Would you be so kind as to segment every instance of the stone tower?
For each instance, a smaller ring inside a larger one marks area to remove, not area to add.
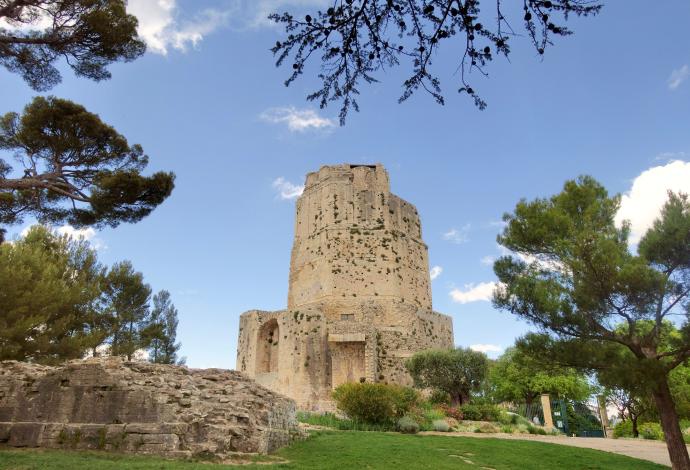
[[[404,368],[404,361],[416,351],[433,348],[449,348],[453,346],[452,323],[450,317],[432,311],[427,247],[422,240],[420,218],[414,206],[391,193],[388,175],[382,165],[339,165],[325,167],[307,175],[304,194],[297,200],[294,243],[292,249],[287,310],[274,312],[250,311],[241,315],[238,347],[237,368],[262,384],[295,399],[302,409],[323,410],[332,408],[330,394],[339,384],[350,381],[386,382],[410,385],[410,378]]]

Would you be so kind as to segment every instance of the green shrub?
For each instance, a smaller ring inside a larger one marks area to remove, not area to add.
[[[511,425],[507,424],[501,425],[500,432],[504,433],[511,434],[513,433],[514,429]]]
[[[431,394],[428,400],[431,404],[440,405],[451,405],[451,400],[450,395],[446,392],[439,390],[434,390]]]
[[[353,420],[371,424],[382,424],[393,423],[407,413],[418,402],[418,394],[414,390],[404,387],[379,383],[346,383],[337,387],[333,393],[333,397],[336,402],[337,407]]]
[[[408,416],[404,416],[398,420],[398,429],[401,433],[410,434],[416,434],[419,430],[420,426],[414,419]]]
[[[515,425],[519,423],[519,415],[501,410],[500,409],[498,419],[497,421],[505,425]]]
[[[443,404],[438,407],[445,415],[445,416],[453,418],[458,421],[462,421],[464,417],[460,407],[454,407],[447,405]]]
[[[460,406],[463,417],[463,419],[475,421],[498,421],[501,415],[501,411],[497,406],[490,404],[465,404]]]
[[[490,423],[482,423],[473,431],[476,433],[498,433],[500,429],[494,425]]]
[[[633,437],[632,427],[632,423],[629,419],[625,421],[622,421],[616,424],[613,429],[613,438]]]
[[[663,432],[659,423],[644,423],[639,426],[639,431],[640,437],[650,440],[664,440],[664,436]]]
[[[434,431],[441,432],[447,432],[451,429],[450,428],[448,424],[445,420],[441,419],[437,420],[434,420],[432,424],[433,426]]]

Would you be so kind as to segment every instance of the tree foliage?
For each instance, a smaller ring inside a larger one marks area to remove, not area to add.
[[[510,348],[491,365],[489,373],[489,381],[493,398],[498,401],[519,402],[531,403],[539,398],[541,394],[549,394],[553,397],[578,401],[583,401],[591,394],[591,388],[583,374],[571,368],[555,366],[544,361],[539,361],[525,354],[520,349]]]
[[[148,326],[143,333],[147,341],[150,361],[155,363],[170,364],[174,364],[178,363],[177,353],[180,348],[180,343],[176,343],[176,334],[178,323],[178,312],[171,300],[170,292],[163,290],[153,296],[153,308],[152,308]]]
[[[63,57],[76,74],[98,81],[111,78],[107,66],[116,61],[132,61],[145,53],[145,44],[137,35],[137,18],[126,13],[126,0],[0,0],[0,64],[10,71],[19,73],[34,90],[43,91],[50,89],[61,81],[61,76],[54,62]]]
[[[149,304],[151,290],[129,261],[117,263],[109,269],[99,263],[96,251],[84,240],[57,235],[44,226],[33,226],[23,238],[0,245],[0,360],[9,359],[51,364],[92,355],[110,354],[123,356],[132,359],[144,350],[155,347],[157,352],[151,359],[161,363],[183,363],[176,359],[180,344],[176,342],[177,312],[166,290],[154,296],[154,307],[151,311]]]
[[[174,186],[173,173],[158,172],[149,177],[141,174],[148,164],[148,157],[139,145],[129,145],[126,139],[114,129],[101,121],[99,117],[78,104],[62,99],[37,97],[27,106],[22,114],[8,113],[0,118],[0,150],[13,152],[21,167],[15,170],[4,160],[0,158],[0,223],[11,224],[20,222],[25,215],[32,215],[43,221],[53,223],[67,222],[73,225],[117,226],[120,222],[136,222],[146,216],[170,195]]]
[[[452,402],[456,405],[465,403],[469,401],[471,392],[479,390],[488,370],[488,360],[485,354],[466,348],[458,348],[449,350],[429,350],[416,353],[406,362],[406,367],[412,377],[416,387],[440,390],[448,393],[451,397]]]
[[[322,87],[307,97],[324,107],[331,101],[341,101],[340,121],[343,125],[349,108],[358,110],[357,97],[359,84],[376,82],[375,73],[399,65],[403,60],[411,62],[412,73],[403,84],[403,92],[399,100],[404,101],[420,88],[430,93],[440,105],[444,101],[439,78],[431,73],[431,64],[442,42],[450,48],[459,45],[458,64],[460,71],[460,93],[467,93],[481,110],[487,105],[468,81],[468,72],[475,71],[486,76],[486,68],[496,55],[509,56],[511,41],[522,35],[510,25],[521,23],[538,54],[543,55],[555,36],[565,36],[572,33],[563,23],[571,15],[585,16],[599,13],[602,2],[589,0],[525,0],[519,17],[510,19],[504,15],[504,6],[502,0],[336,0],[331,8],[298,18],[288,12],[269,16],[274,21],[285,26],[287,37],[272,48],[278,66],[291,61],[293,71],[285,85],[290,85],[304,72],[308,59],[320,55]],[[481,7],[489,6],[489,13],[482,18]]]
[[[127,260],[114,265],[105,276],[104,296],[108,305],[106,311],[111,323],[111,330],[110,351],[112,355],[119,355],[131,360],[137,351],[147,348],[149,344],[149,339],[145,333],[150,324],[150,314],[149,303],[151,295],[151,289],[149,285],[144,283],[142,273],[134,271],[132,264]]]
[[[93,331],[89,328],[90,320],[94,314],[100,293],[99,285],[103,270],[94,251],[84,242],[54,235],[44,227],[33,227],[25,237],[15,242],[0,245],[0,360],[25,360],[46,363],[56,363],[68,359],[80,358],[93,342]]]
[[[591,177],[582,177],[576,181],[567,181],[562,192],[550,198],[519,202],[513,213],[503,216],[507,226],[498,239],[499,243],[521,256],[505,256],[496,261],[493,268],[501,283],[494,296],[494,304],[533,323],[541,333],[530,335],[521,342],[529,350],[562,364],[594,371],[604,370],[617,377],[626,376],[648,387],[660,416],[674,468],[690,468],[690,462],[680,431],[668,380],[669,373],[690,357],[690,326],[688,322],[690,285],[690,203],[686,195],[671,193],[658,219],[639,243],[637,255],[628,249],[628,224],[618,228],[613,221],[621,198],[610,197],[605,189]],[[672,319],[680,328],[672,332],[663,326],[666,319]]]

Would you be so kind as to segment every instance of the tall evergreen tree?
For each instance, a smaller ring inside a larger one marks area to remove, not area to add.
[[[103,269],[98,262],[96,254],[84,240],[72,240],[66,236],[57,236],[44,227],[35,226],[20,240],[0,245],[0,360],[9,359],[46,363],[57,363],[68,359],[81,358],[89,347],[98,339],[94,337],[95,332],[88,326],[99,313],[94,307],[100,293],[99,284]]]
[[[653,398],[659,414],[673,468],[690,470],[690,460],[679,426],[677,413],[669,385],[669,373],[690,359],[690,202],[687,195],[671,193],[659,217],[640,242],[637,255],[630,252],[628,245],[629,226],[617,227],[614,221],[620,202],[620,197],[610,197],[605,189],[591,177],[582,178],[567,182],[562,192],[548,199],[519,202],[513,213],[503,216],[508,225],[498,239],[500,244],[521,256],[505,256],[495,262],[494,270],[501,283],[494,296],[494,304],[533,323],[540,329],[540,334],[533,334],[522,342],[524,347],[560,363],[595,371],[605,369],[610,376],[634,378],[640,386],[645,386]],[[674,334],[664,327],[665,321],[672,319],[680,327]]]
[[[166,290],[162,290],[153,296],[153,305],[149,325],[145,334],[148,339],[149,345],[149,360],[155,363],[170,364],[174,364],[178,363],[177,353],[181,345],[176,342],[176,334],[178,323],[178,312],[170,298],[170,293]]]
[[[145,332],[150,325],[150,316],[149,303],[151,295],[151,288],[144,283],[142,273],[134,271],[132,264],[128,260],[113,265],[105,277],[104,295],[106,303],[106,310],[111,325],[110,344],[111,354],[123,356],[131,361],[137,351],[147,348],[149,340]]]

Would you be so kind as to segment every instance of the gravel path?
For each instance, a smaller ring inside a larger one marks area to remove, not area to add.
[[[657,441],[638,439],[615,439],[570,437],[560,436],[548,436],[524,434],[493,434],[462,432],[422,432],[418,434],[446,436],[456,436],[480,438],[492,438],[535,441],[593,449],[615,453],[650,461],[671,467],[671,463],[668,454],[666,444],[661,441]]]

